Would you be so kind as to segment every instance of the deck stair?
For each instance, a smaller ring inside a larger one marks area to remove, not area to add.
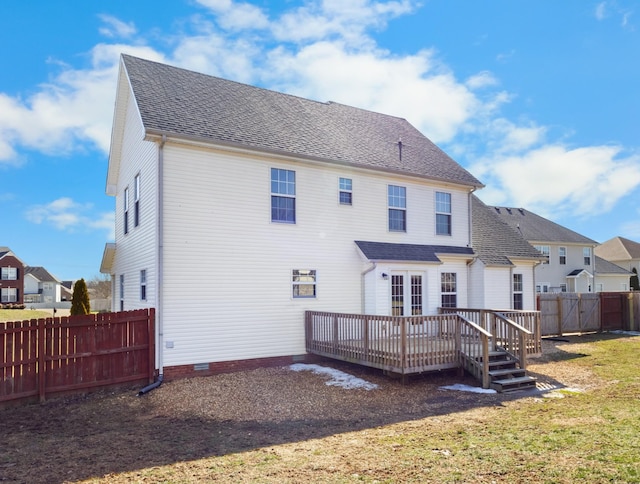
[[[500,393],[536,388],[536,378],[528,375],[525,369],[520,368],[518,361],[507,352],[502,350],[489,351],[488,373],[489,377],[489,387]],[[466,358],[472,359],[471,363],[477,370],[482,368],[483,357],[481,356],[469,357]],[[482,381],[482,373],[478,374],[476,370],[477,377]]]

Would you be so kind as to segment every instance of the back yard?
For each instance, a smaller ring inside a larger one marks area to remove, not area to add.
[[[287,366],[170,382],[139,398],[137,388],[50,401],[42,405],[0,409],[2,432],[0,443],[0,482],[38,483],[87,482],[372,482],[640,482],[640,337],[627,334],[569,336],[566,341],[544,341],[544,356],[529,366],[542,391],[507,394],[483,394],[446,390],[442,386],[457,382],[477,386],[475,380],[458,378],[455,372],[414,377],[405,385],[374,370],[328,361],[324,364],[379,386],[370,390],[326,385],[327,377],[307,371],[293,371]]]

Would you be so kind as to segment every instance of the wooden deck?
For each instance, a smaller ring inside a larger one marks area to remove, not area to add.
[[[440,315],[406,317],[333,313],[308,311],[305,318],[306,340],[306,349],[310,353],[376,368],[404,375],[453,368],[465,368],[483,381],[483,386],[488,387],[488,365],[490,353],[498,349],[509,352],[522,368],[526,368],[526,357],[540,353],[539,313],[532,311],[513,311],[505,312],[482,310],[458,309],[443,311]]]

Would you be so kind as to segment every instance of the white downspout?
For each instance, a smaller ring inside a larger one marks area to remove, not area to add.
[[[156,311],[157,337],[156,341],[158,362],[157,363],[160,379],[163,379],[163,357],[164,341],[163,318],[163,255],[164,251],[163,228],[163,202],[164,198],[163,183],[164,153],[164,146],[166,142],[166,135],[163,134],[159,144],[158,159],[158,179],[157,202],[157,211],[156,215],[157,219],[157,234],[158,248],[156,274],[157,281],[156,288]]]
[[[363,314],[366,313],[365,309],[366,305],[365,298],[365,275],[373,271],[377,268],[377,262],[373,261],[372,266],[367,269],[361,273],[362,282],[361,283],[361,310]]]

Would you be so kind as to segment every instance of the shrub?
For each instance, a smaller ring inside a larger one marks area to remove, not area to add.
[[[85,315],[90,313],[90,305],[89,296],[86,284],[84,279],[80,279],[75,283],[73,292],[72,301],[70,312],[70,315]]]

